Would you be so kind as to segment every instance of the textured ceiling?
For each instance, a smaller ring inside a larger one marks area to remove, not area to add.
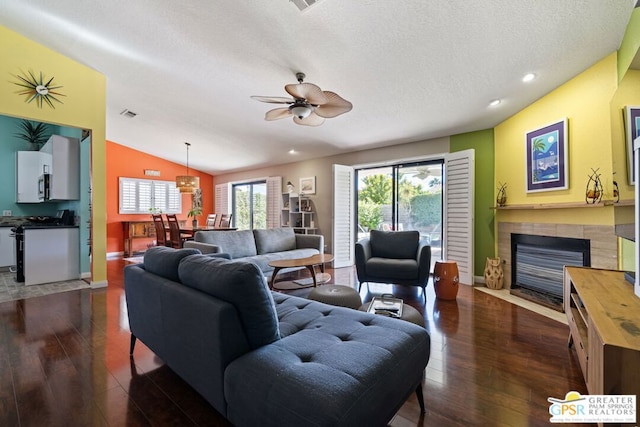
[[[210,173],[247,169],[386,145],[416,141],[492,127],[618,49],[636,0],[576,0],[390,1],[356,1],[322,0],[302,13],[290,0],[249,1],[223,0],[208,1],[130,0],[89,1],[65,0],[1,0],[0,24],[105,74],[107,78],[107,139],[184,165],[186,159],[185,140],[191,143],[189,166]],[[267,123],[263,113],[277,106],[251,100],[250,95],[285,96],[284,84],[295,83],[296,71],[307,73],[306,81],[335,92],[353,103],[353,110],[316,127],[298,126],[290,118]],[[521,77],[532,71],[538,78],[525,85]],[[124,108],[139,114],[132,119],[119,115]],[[503,100],[496,108],[487,106],[495,98]],[[299,152],[293,156],[286,153],[292,148]]]

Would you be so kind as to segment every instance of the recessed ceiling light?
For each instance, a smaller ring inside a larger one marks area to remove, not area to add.
[[[295,154],[297,154],[297,151],[294,149],[290,149],[288,153],[292,155]]]
[[[523,82],[529,82],[533,80],[536,77],[534,73],[527,73],[522,79]]]
[[[496,106],[501,103],[501,100],[499,99],[496,99],[492,100],[489,104],[489,106],[494,107],[492,106]]]

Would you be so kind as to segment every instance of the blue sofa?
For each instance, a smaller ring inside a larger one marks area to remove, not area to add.
[[[412,323],[342,307],[337,307],[270,291],[259,268],[254,263],[233,261],[200,254],[198,250],[155,247],[145,252],[144,263],[126,266],[124,273],[126,297],[131,333],[131,354],[138,338],[198,392],[218,411],[236,426],[331,426],[385,426],[409,396],[416,390],[422,407],[421,383],[430,352],[430,338],[425,329]]]
[[[272,261],[286,259],[305,258],[317,254],[324,253],[324,239],[322,235],[306,235],[294,233],[293,229],[288,227],[280,228],[230,231],[199,231],[195,233],[194,240],[185,242],[184,247],[195,248],[204,253],[227,253],[235,260],[250,261],[256,263],[267,278],[271,276],[274,268],[268,265]],[[280,270],[284,272],[297,270],[297,268]]]

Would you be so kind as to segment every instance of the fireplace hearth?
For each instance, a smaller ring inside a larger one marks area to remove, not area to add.
[[[532,235],[511,233],[511,258],[512,262],[511,277],[511,293],[562,312],[563,290],[563,269],[564,265],[583,266],[591,266],[590,241],[587,239]]]

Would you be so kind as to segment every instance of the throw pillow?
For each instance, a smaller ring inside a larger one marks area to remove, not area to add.
[[[201,253],[199,250],[191,248],[192,249],[177,249],[161,246],[157,246],[148,249],[144,254],[143,260],[143,264],[146,271],[173,281],[179,281],[178,272],[178,267],[181,260],[187,256]]]
[[[280,339],[277,317],[273,298],[260,269],[252,262],[231,261],[221,258],[216,258],[200,255],[188,256],[180,262],[179,269],[180,281],[186,286],[196,289],[232,304],[237,310],[250,346],[254,349],[271,343]]]

